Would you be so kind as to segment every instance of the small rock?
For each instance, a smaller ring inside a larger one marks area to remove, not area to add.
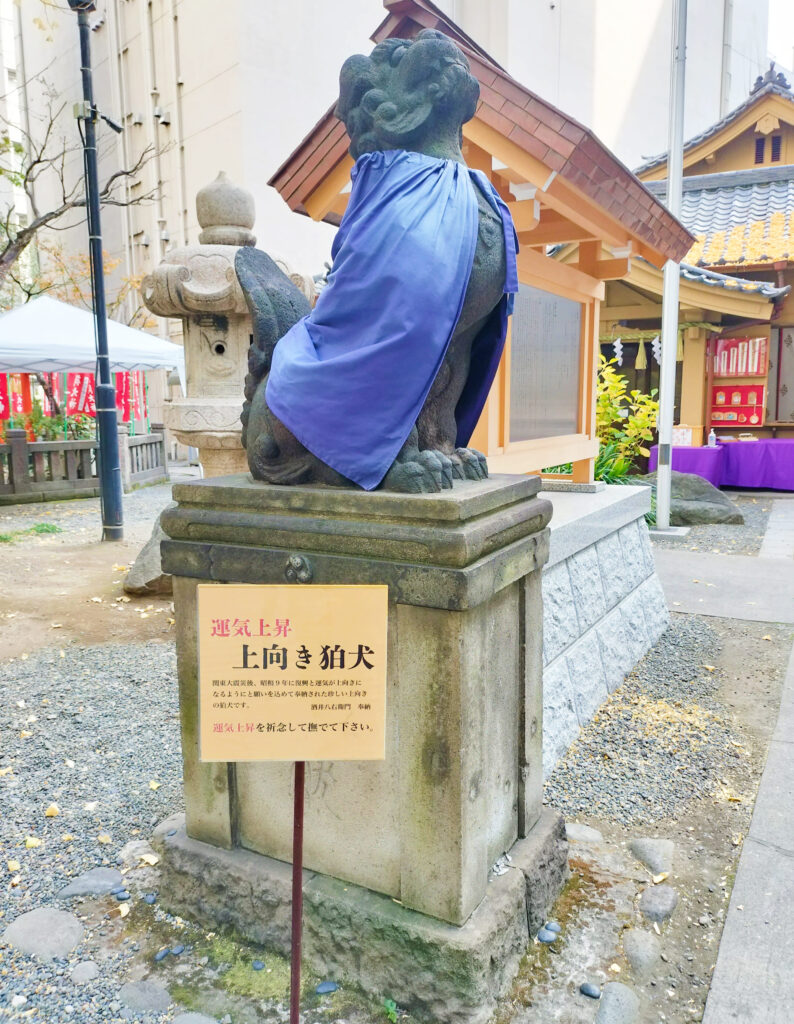
[[[639,900],[639,911],[648,919],[652,921],[662,922],[671,917],[678,903],[678,894],[671,886],[663,884],[646,889]]]
[[[148,841],[144,840],[131,840],[122,847],[117,857],[117,863],[132,867],[136,867],[140,865],[142,856],[146,855],[157,856]]]
[[[177,944],[171,948],[171,954],[175,956],[180,956],[184,951],[186,947],[182,944]]]
[[[601,991],[599,986],[589,982],[585,982],[580,985],[580,992],[587,997],[597,1000],[601,998]]]
[[[625,932],[623,936],[623,946],[626,957],[632,969],[639,978],[648,974],[654,965],[658,962],[660,955],[660,949],[659,942],[655,935],[638,929],[632,929]]]
[[[156,898],[155,894],[151,893],[146,893],[143,898],[147,904],[152,905],[156,902]]]
[[[115,894],[117,901],[122,902],[127,902],[130,898],[130,893],[125,890],[122,891]]]
[[[611,982],[604,987],[598,1012],[594,1024],[633,1024],[637,1019],[640,1005],[639,1000],[633,990],[618,982]]]
[[[538,933],[537,936],[538,941],[545,944],[550,944],[554,942],[559,938],[559,934],[556,932],[547,930],[546,928],[541,928]]]
[[[170,953],[170,948],[165,948],[158,951],[154,956],[154,962],[160,962],[166,958]]]
[[[91,895],[104,895],[110,893],[122,883],[122,876],[118,870],[106,867],[96,867],[80,875],[64,888],[57,893],[59,899],[66,899],[74,896]]]
[[[119,998],[121,1002],[131,1009],[141,1012],[154,1011],[162,1013],[167,1010],[172,1000],[167,989],[161,984],[149,978],[141,981],[126,983],[119,992]]]
[[[642,863],[654,874],[666,873],[672,871],[672,861],[675,845],[673,841],[664,839],[652,838],[638,838],[631,841],[629,845],[632,853]]]
[[[116,895],[119,893],[124,892],[126,888],[124,884],[121,884],[116,886],[110,890],[110,895]]]
[[[550,921],[552,922],[547,922],[544,926],[545,929],[552,932],[561,933],[561,927],[558,922],[554,921]]]
[[[698,919],[698,923],[702,926],[707,926],[710,922],[710,918],[707,914],[702,916]]]
[[[21,994],[17,994],[12,997],[11,1002],[11,1007],[15,1009],[19,1008],[23,1006],[27,1003],[27,997]]]
[[[264,969],[265,965],[264,961],[258,960],[254,960],[252,963],[252,968],[256,971],[260,971]]]
[[[160,516],[158,516],[149,539],[136,557],[134,564],[125,577],[123,585],[125,592],[133,595],[169,594],[173,592],[172,576],[162,572],[160,549],[161,541],[168,539],[161,525]],[[175,503],[168,503],[165,510],[175,507]]]
[[[338,990],[339,986],[335,981],[324,981],[317,985],[315,991],[319,995],[329,994]]]
[[[591,844],[602,844],[604,841],[602,833],[595,829],[583,824],[567,822],[566,825],[566,836],[569,841]]]
[[[19,917],[6,928],[2,936],[2,940],[23,952],[41,959],[52,959],[65,956],[74,949],[83,938],[84,927],[74,915],[66,911],[40,907]]]
[[[79,985],[89,982],[97,978],[100,972],[97,964],[91,960],[78,963],[71,971],[71,979],[74,984]]]

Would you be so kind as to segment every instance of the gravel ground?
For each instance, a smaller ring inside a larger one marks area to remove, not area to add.
[[[740,509],[745,519],[744,525],[713,525],[693,526],[687,535],[678,539],[653,536],[652,541],[654,546],[673,549],[724,554],[758,555],[761,547],[771,511],[773,498],[768,496],[756,497],[741,495],[732,498]]]
[[[609,698],[554,770],[545,787],[545,800],[572,820],[583,814],[628,824],[649,823],[675,815],[685,801],[712,793],[715,775],[738,756],[731,740],[731,730],[724,706],[716,699],[714,666],[721,648],[720,639],[705,619],[692,616],[676,616],[659,642]]]
[[[0,930],[18,916],[39,906],[56,905],[55,895],[74,876],[96,866],[114,866],[120,848],[133,838],[149,838],[154,824],[182,806],[175,651],[169,642],[140,645],[80,647],[44,650],[2,664],[2,677],[13,680],[0,707],[0,877]],[[123,1019],[162,1020],[162,1014],[119,1017],[118,993],[125,963],[134,953],[125,940],[96,954],[97,933],[88,931],[83,941],[68,959],[44,964],[7,947],[0,947],[0,1017],[17,1014],[10,1009],[15,994],[29,998],[19,1017],[35,1007],[33,1021],[62,1022],[114,1021]],[[99,961],[100,978],[79,989],[67,977],[73,965],[89,957]],[[9,859],[20,862],[19,872],[6,871]],[[58,816],[47,817],[44,810],[56,803]],[[29,839],[40,840],[42,845],[27,847]]]

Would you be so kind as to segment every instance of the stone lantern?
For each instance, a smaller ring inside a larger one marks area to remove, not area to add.
[[[196,194],[197,217],[202,230],[197,244],[168,252],[159,266],[143,280],[141,290],[145,306],[158,316],[182,318],[187,394],[165,404],[164,423],[182,443],[197,448],[205,477],[247,472],[246,454],[241,444],[241,414],[251,328],[249,313],[234,268],[235,254],[241,246],[254,246],[256,239],[251,230],[255,217],[254,199],[248,191],[232,183],[222,171],[215,180]],[[307,276],[295,274],[283,260],[275,260],[312,301],[313,281]]]

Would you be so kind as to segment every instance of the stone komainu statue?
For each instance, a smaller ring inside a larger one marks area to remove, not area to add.
[[[346,124],[355,161],[349,203],[334,241],[331,275],[314,308],[263,252],[245,247],[236,255],[236,270],[255,325],[245,392],[243,441],[254,478],[276,484],[316,484],[425,492],[451,487],[454,478],[478,480],[487,476],[485,457],[467,446],[499,363],[516,280],[516,238],[508,210],[483,173],[466,168],[461,152],[462,126],[474,113],[480,89],[461,50],[446,35],[426,29],[413,40],[387,39],[368,56],[351,56],[342,67],[337,115]]]

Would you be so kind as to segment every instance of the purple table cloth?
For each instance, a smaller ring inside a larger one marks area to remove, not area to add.
[[[794,491],[794,439],[760,439],[756,441],[742,442],[738,441],[721,444],[716,448],[702,447],[674,447],[672,454],[672,468],[677,471],[699,475],[718,487],[722,486]],[[658,459],[658,446],[652,446],[649,462],[649,471],[656,471]]]
[[[699,475],[717,487],[721,485],[723,474],[723,446],[711,448],[705,447],[674,447],[672,451],[672,469],[681,472]],[[656,471],[658,459],[658,446],[652,446],[649,462],[649,472]]]
[[[794,491],[794,439],[762,439],[752,442],[730,442],[721,446],[725,454],[721,482],[723,486]]]

